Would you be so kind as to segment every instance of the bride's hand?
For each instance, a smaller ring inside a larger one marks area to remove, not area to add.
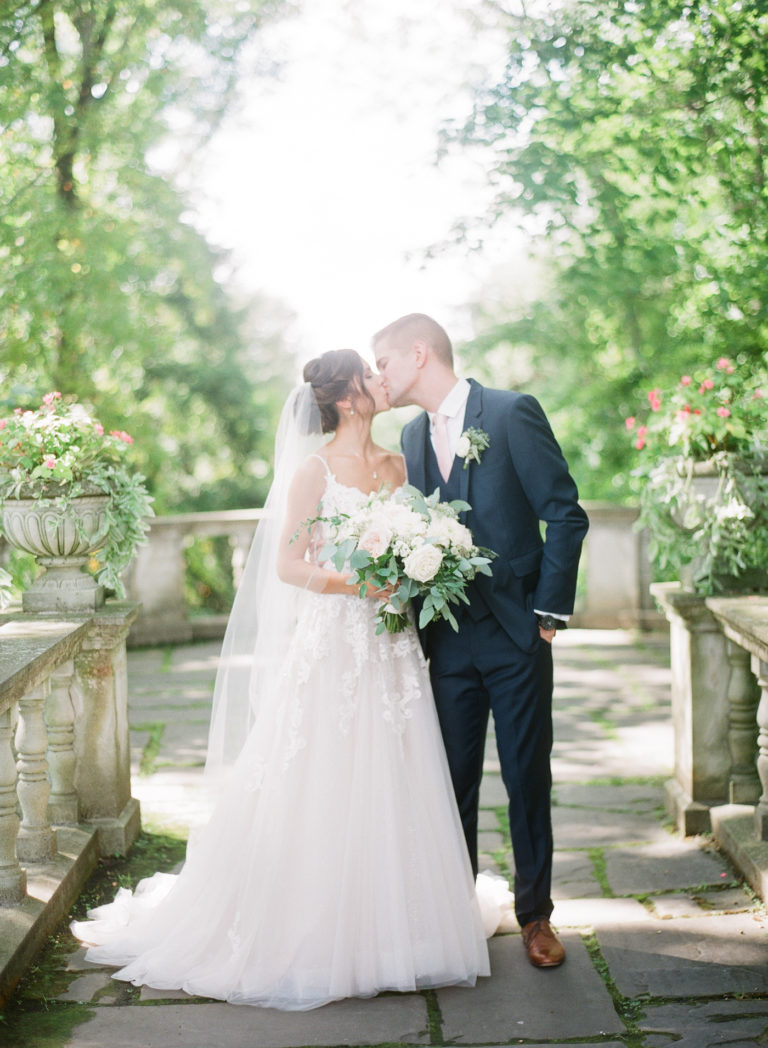
[[[382,588],[376,588],[370,580],[367,584],[367,596],[377,599],[388,604],[392,595],[397,588],[393,585],[389,584]]]

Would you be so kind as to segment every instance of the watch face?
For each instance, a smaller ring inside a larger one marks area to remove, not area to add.
[[[549,615],[540,617],[540,624],[543,629],[548,630],[552,629],[556,629],[559,624],[557,619]]]

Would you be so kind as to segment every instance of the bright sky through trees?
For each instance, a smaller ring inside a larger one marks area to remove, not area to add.
[[[459,337],[470,333],[463,305],[489,269],[490,255],[500,259],[515,250],[508,242],[470,258],[459,248],[423,267],[423,249],[446,238],[455,219],[482,209],[487,191],[477,158],[455,157],[435,166],[438,130],[444,120],[464,117],[471,105],[467,84],[497,73],[503,59],[503,34],[472,23],[468,5],[441,0],[308,0],[297,13],[262,30],[253,43],[262,59],[280,62],[278,77],[259,77],[243,86],[243,100],[187,176],[203,194],[198,220],[212,240],[234,249],[238,284],[279,296],[298,314],[294,335],[300,359],[328,348],[349,344],[366,352],[371,332],[398,315],[415,309],[434,313]]]

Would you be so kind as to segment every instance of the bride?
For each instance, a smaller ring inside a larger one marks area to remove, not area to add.
[[[318,561],[324,537],[301,523],[356,509],[373,490],[405,482],[404,460],[371,442],[371,419],[389,406],[380,381],[353,350],[330,351],[305,366],[304,380],[284,406],[276,444],[275,478],[227,630],[215,689],[206,774],[222,785],[210,820],[191,843],[180,875],[157,874],[72,926],[76,936],[92,945],[86,959],[120,967],[114,978],[244,1004],[295,1010],[314,1008],[337,999],[449,985],[469,985],[490,972],[485,934],[423,658],[415,630],[376,634],[374,620],[380,593],[363,600],[347,583],[348,575]]]

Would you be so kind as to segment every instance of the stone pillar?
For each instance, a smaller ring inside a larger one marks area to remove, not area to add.
[[[131,797],[129,728],[127,707],[126,636],[139,611],[139,604],[110,601],[89,619],[87,634],[74,661],[74,684],[71,691],[76,723],[75,748],[77,759],[75,786],[80,802],[80,818],[98,828],[100,855],[125,853],[138,835],[140,822],[138,801]]]
[[[726,652],[726,640],[716,619],[706,606],[704,598],[682,588],[680,583],[652,584],[651,592],[662,607],[670,624],[670,654],[672,674],[672,710],[675,752],[674,777],[666,783],[667,808],[682,832],[687,835],[710,831],[711,826],[709,808],[721,804],[729,798],[731,759],[726,742],[729,737],[729,710],[728,689],[730,668]]]
[[[43,862],[54,857],[57,850],[56,837],[48,818],[48,802],[50,787],[48,779],[47,736],[43,713],[49,690],[49,683],[47,679],[28,692],[19,701],[19,717],[16,735],[18,782],[18,797],[22,816],[17,843],[17,851],[20,861],[28,863]]]
[[[52,674],[50,680],[51,689],[45,716],[48,732],[48,756],[51,786],[51,793],[48,804],[49,817],[52,823],[63,825],[76,825],[79,821],[79,805],[75,785],[76,756],[74,745],[75,734],[74,709],[70,694],[74,673],[73,661],[69,660],[58,667]]]
[[[17,855],[17,840],[19,825],[19,819],[17,813],[17,780],[16,765],[12,748],[12,726],[11,711],[9,707],[0,714],[0,906],[8,906],[20,903],[26,894],[26,873],[21,869]]]

